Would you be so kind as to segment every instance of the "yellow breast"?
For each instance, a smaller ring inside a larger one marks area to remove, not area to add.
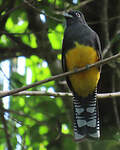
[[[96,63],[94,62],[98,61],[98,57],[96,51],[93,47],[81,45],[76,42],[75,44],[75,48],[69,50],[66,54],[66,61],[68,70],[72,70],[76,68],[80,68],[85,66],[89,64]],[[97,67],[94,67],[86,71],[72,75],[69,76],[69,78],[73,87],[74,91],[80,96],[84,97],[88,96],[88,94],[92,93],[97,85],[98,82],[100,77],[100,73]]]

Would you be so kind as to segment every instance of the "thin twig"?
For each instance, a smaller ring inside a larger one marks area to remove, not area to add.
[[[103,99],[107,98],[120,97],[120,92],[111,92],[113,93],[109,93],[97,94],[97,98],[100,99],[102,99],[105,98]]]
[[[120,118],[118,110],[117,102],[115,97],[111,98],[113,99],[113,109],[115,114],[116,122],[118,129],[120,129]],[[115,74],[113,72],[112,79],[112,92],[115,92]]]
[[[51,16],[47,14],[41,10],[37,8],[30,3],[26,0],[24,0],[24,3],[30,7],[35,11],[38,13],[42,14],[48,17],[53,20],[58,22],[62,22],[63,21],[55,17]]]
[[[36,91],[24,91],[14,94],[14,96],[47,96],[62,97],[67,97],[65,96],[69,97],[72,97],[73,96],[72,93],[69,93],[65,92],[67,93],[63,92],[50,92]],[[97,98],[100,99],[111,98],[116,97],[120,97],[120,92],[113,92],[111,93],[101,93],[97,94]],[[0,90],[0,94],[5,94],[9,92],[10,91],[3,91],[5,92],[1,91]]]
[[[104,35],[104,42],[105,46],[108,45],[109,41],[109,29],[108,22],[103,22],[102,25],[102,27]],[[103,7],[101,15],[101,21],[104,17],[105,20],[108,20],[108,2],[109,4],[108,0],[104,0],[103,3],[104,1],[103,6]]]
[[[118,19],[120,19],[120,16],[114,16],[116,17],[112,17],[108,19],[103,19],[99,21],[92,22],[88,22],[89,25],[92,25],[106,22],[114,21]],[[36,34],[37,33],[41,33],[41,31],[37,32],[29,31],[30,32],[16,33],[9,33],[5,31],[0,31],[1,34],[12,35],[26,35],[34,33]],[[63,33],[63,32],[55,30],[55,32],[59,33]],[[120,32],[118,29],[116,33],[117,34],[119,34]],[[51,33],[53,31],[48,31],[48,33]],[[42,12],[41,13],[46,15],[46,13]],[[60,13],[59,12],[59,14],[60,14]],[[61,15],[62,15],[62,14],[61,13]]]
[[[95,0],[86,0],[84,1],[79,3],[71,8],[71,7],[68,9],[66,10],[68,11],[72,9],[74,10],[75,9],[79,9],[84,6],[93,1]]]
[[[72,93],[58,92],[50,92],[36,91],[24,91],[14,94],[14,96],[48,96],[61,97],[65,97],[66,96],[71,97],[72,95]],[[10,91],[0,91],[0,94],[5,94],[9,92]]]
[[[106,54],[107,54],[113,43],[113,41],[110,41],[104,49],[102,54],[103,58],[104,58]]]
[[[19,9],[20,7],[21,9],[24,5],[23,1],[21,4],[13,8],[8,11],[3,15],[1,16],[3,17],[7,16],[11,13]]]
[[[99,24],[106,22],[108,22],[108,23],[112,21],[114,21],[120,19],[120,16],[114,16],[116,17],[111,17],[108,19],[101,19],[100,21],[96,21],[88,22],[88,25],[92,25]]]
[[[116,23],[116,28],[115,31],[116,29],[115,33],[117,33],[120,28],[120,19],[118,19]],[[118,5],[116,7],[116,11],[119,16],[120,14],[120,10],[119,5],[120,7],[120,1],[118,1]]]
[[[63,77],[77,73],[85,71],[91,68],[97,66],[95,67],[106,64],[107,63],[120,57],[120,53],[119,53],[115,55],[104,59],[93,64],[90,64],[84,67],[71,71],[63,73],[62,73],[58,75],[53,76],[44,80],[39,81],[29,85],[23,87],[8,91],[9,92],[0,94],[0,98],[3,97],[15,94],[17,93],[28,89],[39,85],[45,83],[58,79],[62,77]]]
[[[34,118],[27,114],[24,114],[24,113],[20,111],[16,111],[8,109],[3,109],[5,112],[12,113],[20,116],[26,118],[28,118],[40,124],[42,124],[44,123],[40,121],[35,118]]]

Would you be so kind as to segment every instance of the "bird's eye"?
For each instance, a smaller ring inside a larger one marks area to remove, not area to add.
[[[77,11],[76,16],[80,17],[80,15]]]

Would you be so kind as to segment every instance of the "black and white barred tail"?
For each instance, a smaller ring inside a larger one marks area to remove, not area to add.
[[[93,94],[87,95],[89,96],[85,98],[74,95],[73,105],[74,113],[74,136],[76,141],[79,141],[85,138],[91,138],[95,139],[100,137],[100,132],[99,117],[97,104],[96,97],[96,91],[92,93]]]

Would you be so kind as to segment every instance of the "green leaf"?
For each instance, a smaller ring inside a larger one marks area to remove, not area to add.
[[[48,2],[57,6],[59,6],[63,7],[63,1],[59,0],[48,0]]]
[[[34,148],[31,147],[27,148],[27,150],[34,150],[32,149]]]
[[[44,145],[45,144],[40,143],[40,145],[39,150],[47,150]]]
[[[61,6],[62,8],[63,5],[63,1],[59,0],[56,0],[56,4],[57,6]]]
[[[7,11],[3,11],[2,13],[1,11],[1,16],[4,16],[6,12]]]
[[[24,122],[26,126],[27,125],[31,127],[34,125],[35,125],[35,121],[31,120],[30,118],[26,118]]]
[[[23,97],[20,97],[19,102],[19,104],[22,108],[25,104],[25,101]]]
[[[39,129],[39,133],[40,135],[44,135],[44,134],[48,133],[48,127],[44,125],[45,126],[40,126]]]
[[[33,148],[31,147],[29,147],[28,150],[33,150]]]
[[[57,57],[60,61],[62,57],[62,55],[60,54],[58,54]]]
[[[25,142],[28,147],[31,143],[30,140],[30,139],[28,135],[26,135],[25,138]]]
[[[0,145],[0,150],[5,150],[5,145],[3,144]]]
[[[32,55],[30,58],[32,62],[36,64],[41,62],[42,64],[42,59],[41,59],[37,56],[36,55]]]
[[[15,88],[16,87],[20,87],[24,85],[25,85],[25,76],[21,75],[20,74],[16,72],[12,72],[11,75],[11,80]]]
[[[55,98],[57,99],[55,100],[58,107],[62,108],[63,107],[63,103],[62,99],[58,97],[59,98]]]
[[[68,134],[69,132],[68,126],[66,124],[62,124],[62,133],[64,134]]]
[[[4,34],[2,36],[1,34],[0,41],[0,45],[4,47],[9,47],[7,46],[12,47],[12,43],[10,39]]]
[[[49,3],[54,3],[55,0],[48,0]]]
[[[17,10],[12,13],[11,14],[7,21],[5,26],[6,30],[10,32],[11,33],[24,33],[28,26],[28,24],[27,15],[25,11],[21,10]]]
[[[18,132],[21,136],[24,135],[25,131],[26,133],[27,127],[23,126],[22,126],[18,128]]]
[[[49,68],[47,64],[48,63],[44,61],[37,56],[33,55],[28,59],[26,59],[26,66],[30,68],[32,72],[32,82],[43,80],[51,76],[51,73]],[[48,84],[50,86],[54,85],[54,81],[44,84],[47,86]],[[44,86],[42,85],[41,85],[39,86]]]
[[[38,46],[37,47],[37,42],[35,41],[37,41],[36,37],[33,33],[29,35],[26,35],[22,36],[22,41],[26,44],[33,48],[37,48]]]
[[[43,121],[45,117],[44,116],[42,113],[36,113],[33,117],[38,120],[41,121]]]
[[[51,30],[50,28],[48,35],[49,40],[53,49],[61,49],[62,47],[63,33],[64,29],[62,25],[63,24],[59,24],[57,25],[55,30]]]
[[[17,143],[17,139],[15,135],[14,137],[11,138],[11,142],[14,147],[16,147]]]
[[[0,6],[3,2],[3,0],[0,0]]]
[[[26,106],[25,108],[24,106],[24,112],[27,113],[30,111],[30,108]]]

